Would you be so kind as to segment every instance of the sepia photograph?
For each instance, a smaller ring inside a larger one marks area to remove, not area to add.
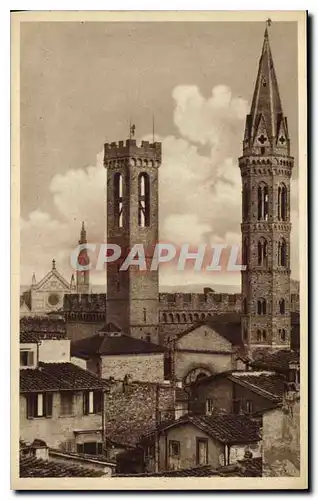
[[[89,12],[11,12],[12,48],[12,278],[11,397],[12,431],[11,488],[16,489],[169,489],[304,489],[308,488],[307,313],[307,156],[306,11],[252,12]]]

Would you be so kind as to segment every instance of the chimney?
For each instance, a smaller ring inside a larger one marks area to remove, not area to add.
[[[30,447],[30,451],[33,456],[38,459],[47,460],[49,460],[49,449],[46,443],[42,440],[38,439],[34,439],[34,440]]]

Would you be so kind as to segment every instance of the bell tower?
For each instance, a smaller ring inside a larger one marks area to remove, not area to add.
[[[109,262],[107,266],[107,322],[113,323],[132,336],[158,343],[159,299],[159,289],[158,270],[150,270],[155,247],[158,241],[158,169],[161,164],[161,143],[144,141],[138,146],[135,140],[131,138],[125,141],[106,143],[104,147],[104,165],[107,170],[107,244],[117,244],[121,250],[121,257],[113,262]],[[137,244],[144,253],[144,270],[136,265],[130,265],[126,270],[121,268],[130,250],[135,249]]]
[[[79,268],[76,272],[76,289],[77,293],[84,294],[90,294],[90,270],[79,270]],[[80,251],[78,258],[78,263],[82,266],[88,266],[90,262],[86,247]],[[85,225],[82,221],[82,225],[79,242],[78,240],[79,245],[83,245],[87,244],[87,239]]]
[[[239,159],[242,181],[242,259],[246,269],[242,274],[242,338],[247,349],[252,352],[256,348],[269,349],[290,348],[291,323],[290,314],[290,234],[291,230],[290,215],[290,182],[294,160],[290,155],[290,140],[286,118],[283,112],[275,70],[271,52],[268,31],[266,27],[250,114],[247,115],[243,145],[243,154]]]

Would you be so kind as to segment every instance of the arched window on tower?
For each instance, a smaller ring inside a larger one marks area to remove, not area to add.
[[[257,301],[257,311],[258,315],[266,315],[267,307],[266,300],[263,298],[262,298]]]
[[[268,220],[268,187],[265,183],[261,183],[258,188],[258,220]]]
[[[267,266],[268,260],[268,244],[266,239],[262,237],[258,242],[258,265],[261,266]]]
[[[248,261],[248,244],[247,239],[246,237],[243,241],[242,256],[242,263],[243,265],[247,265]]]
[[[279,310],[280,314],[283,314],[281,315],[285,314],[285,299],[281,298],[283,299],[280,299],[279,304]]]
[[[262,339],[262,333],[260,329],[258,329],[257,332],[257,340],[259,343]]]
[[[278,202],[277,206],[278,210],[278,220],[286,221],[287,219],[287,189],[284,183],[278,188]]]
[[[117,227],[123,227],[123,177],[121,173],[117,172],[114,177],[114,215],[115,223]]]
[[[141,173],[138,178],[138,223],[140,227],[148,227],[150,224],[150,183],[148,174],[144,173]]]
[[[247,184],[243,184],[243,194],[242,198],[243,216],[243,220],[245,220],[248,218],[249,206],[249,195],[248,186]]]
[[[243,300],[243,314],[247,314],[247,301],[245,297]]]
[[[278,243],[278,264],[279,266],[286,267],[287,265],[287,246],[286,241],[283,237]]]

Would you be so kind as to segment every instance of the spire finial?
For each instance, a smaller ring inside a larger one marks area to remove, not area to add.
[[[264,33],[265,38],[268,38],[268,27],[270,27],[272,22],[270,18],[269,17],[266,21],[265,35]]]
[[[54,258],[53,257],[52,264],[52,270],[55,270],[56,268],[56,262]]]
[[[32,285],[35,285],[36,283],[36,279],[35,272],[33,272],[32,279]]]
[[[133,139],[131,138],[134,137],[135,133],[136,126],[134,126],[136,125],[131,123],[131,119],[130,117],[129,130],[129,139]]]

